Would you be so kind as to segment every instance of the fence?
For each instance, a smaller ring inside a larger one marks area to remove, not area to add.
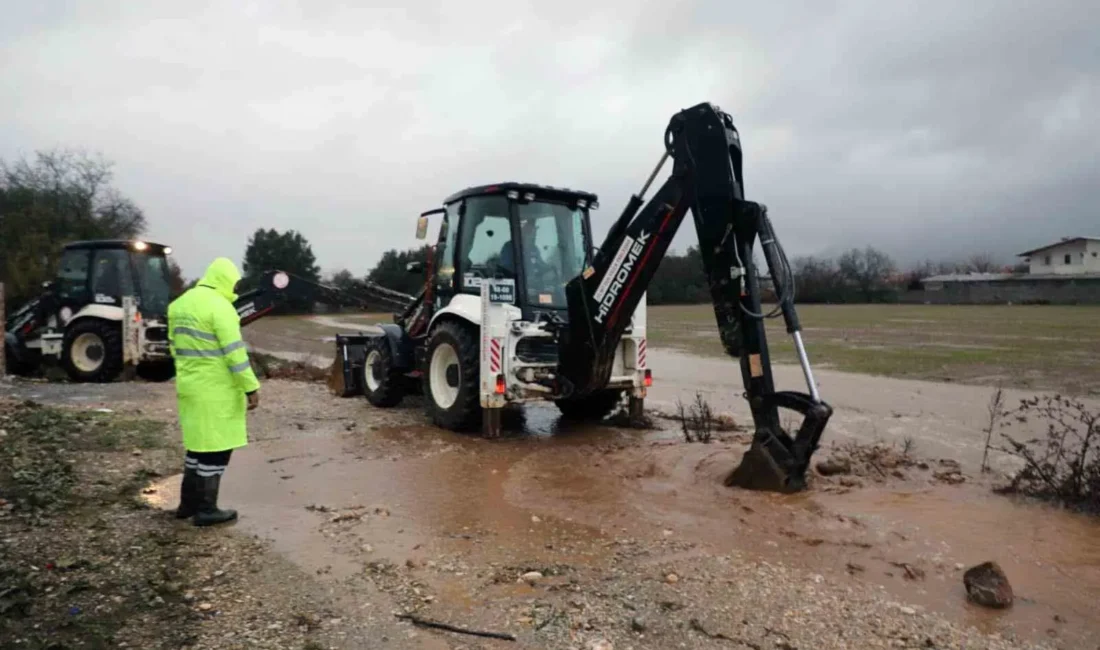
[[[1054,304],[1070,305],[1077,304],[1100,304],[1100,277],[1076,278],[1063,278],[980,280],[970,281],[962,280],[927,283],[923,290],[907,292],[900,297],[902,303],[954,304]]]

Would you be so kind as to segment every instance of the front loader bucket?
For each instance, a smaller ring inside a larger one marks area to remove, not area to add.
[[[800,412],[805,418],[794,439],[781,429],[773,431],[765,428],[758,429],[749,450],[745,453],[739,466],[726,477],[724,484],[729,487],[786,493],[794,493],[806,488],[808,471],[812,454],[816,451],[819,439],[832,413],[831,407],[823,402],[814,402],[807,396],[797,393],[784,391],[773,394],[768,400],[768,407],[785,408]]]
[[[328,387],[331,393],[339,397],[349,397],[362,394],[364,388],[361,381],[362,366],[364,362],[366,343],[369,337],[361,334],[356,335],[338,334],[335,337],[335,356],[329,371],[327,382]]]

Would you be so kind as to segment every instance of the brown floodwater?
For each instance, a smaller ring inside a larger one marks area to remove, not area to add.
[[[513,421],[504,440],[489,441],[418,425],[381,426],[365,436],[322,423],[296,435],[268,439],[235,456],[224,480],[223,506],[240,508],[243,518],[236,526],[271,541],[276,549],[321,576],[350,577],[375,558],[428,561],[445,556],[483,565],[544,561],[599,566],[607,559],[607,541],[623,535],[651,538],[672,534],[697,544],[696,553],[737,551],[751,558],[781,561],[842,580],[879,584],[894,599],[933,610],[987,632],[1012,631],[1024,638],[1056,638],[1072,647],[1095,647],[1100,636],[1100,521],[990,494],[987,485],[938,486],[920,475],[893,487],[865,487],[841,493],[820,486],[798,496],[752,493],[722,487],[720,479],[738,463],[744,446],[731,443],[692,445],[679,442],[674,431],[632,432],[603,427],[563,426],[552,409],[535,406]],[[1018,602],[1009,610],[993,611],[967,604],[959,565],[967,567],[990,559],[1001,563],[1014,587]],[[475,608],[458,581],[438,585],[451,603]],[[156,496],[166,508],[174,505],[177,477],[166,480]]]

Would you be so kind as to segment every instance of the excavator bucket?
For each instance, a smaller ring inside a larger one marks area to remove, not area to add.
[[[806,488],[810,462],[825,427],[832,414],[832,408],[827,404],[798,393],[784,391],[773,394],[766,402],[769,407],[791,409],[804,415],[803,423],[793,438],[779,427],[771,428],[765,426],[758,429],[749,449],[744,455],[740,464],[726,477],[724,484],[729,487],[786,493],[798,492]]]
[[[742,458],[741,463],[726,477],[724,484],[728,487],[739,487],[744,489],[785,493],[792,493],[800,491],[806,487],[805,471],[800,471],[783,445],[769,433],[766,438],[758,435]]]

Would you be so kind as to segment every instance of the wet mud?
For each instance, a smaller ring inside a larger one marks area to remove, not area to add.
[[[361,399],[334,399],[320,385],[269,381],[261,409],[250,416],[251,445],[235,456],[223,481],[223,506],[238,508],[243,516],[233,529],[262,538],[370,616],[392,616],[392,609],[428,608],[435,617],[468,622],[489,629],[509,629],[519,620],[536,629],[547,623],[531,611],[549,591],[593,590],[642,575],[697,574],[715,598],[740,590],[724,574],[700,570],[708,560],[727,557],[804,569],[811,578],[871,587],[887,597],[986,633],[1000,633],[1071,649],[1100,646],[1100,543],[1100,520],[991,494],[991,482],[977,471],[983,440],[984,410],[990,389],[817,372],[823,394],[837,409],[824,443],[915,440],[915,454],[928,460],[930,469],[911,467],[870,477],[814,477],[809,491],[796,495],[757,493],[723,487],[722,478],[738,464],[749,440],[746,432],[726,432],[709,444],[684,442],[672,421],[658,417],[655,431],[563,424],[553,406],[530,406],[508,420],[506,435],[495,442],[429,427],[416,399],[391,410],[374,409]],[[652,350],[650,360],[659,370],[647,406],[668,414],[701,393],[716,410],[748,423],[737,367],[729,362]],[[73,405],[132,409],[171,416],[171,384],[140,387],[19,385],[9,393]],[[993,611],[966,602],[962,570],[989,559],[1003,566],[1017,595],[1012,609]],[[175,506],[179,476],[161,480],[149,497],[166,509]],[[948,485],[934,477],[937,459],[957,459],[964,482]],[[799,390],[798,368],[776,367],[778,384]],[[537,585],[516,578],[532,571],[542,575]],[[751,585],[767,593],[772,585]]]
[[[793,496],[724,488],[721,479],[739,463],[749,437],[743,432],[726,433],[710,444],[682,442],[671,421],[648,431],[564,424],[552,407],[530,406],[496,442],[428,427],[415,402],[383,413],[356,399],[343,413],[283,425],[235,458],[225,480],[226,500],[245,514],[236,527],[269,540],[295,562],[344,589],[367,588],[361,576],[397,569],[415,575],[414,586],[401,592],[406,604],[430,605],[433,612],[489,626],[506,626],[509,601],[518,607],[538,592],[515,577],[532,570],[567,585],[570,573],[603,571],[615,561],[622,545],[642,541],[661,545],[637,560],[637,568],[677,566],[724,554],[800,568],[833,580],[869,584],[886,595],[988,633],[1013,633],[1025,639],[1054,640],[1073,648],[1100,638],[1100,624],[1093,615],[1100,593],[1100,522],[991,494],[987,482],[971,476],[961,485],[945,485],[917,467],[882,481],[855,482],[815,476],[810,490]],[[967,603],[961,570],[987,560],[1000,562],[1012,582],[1018,600],[1009,610],[991,611]],[[171,477],[160,490],[169,504],[177,477]]]

